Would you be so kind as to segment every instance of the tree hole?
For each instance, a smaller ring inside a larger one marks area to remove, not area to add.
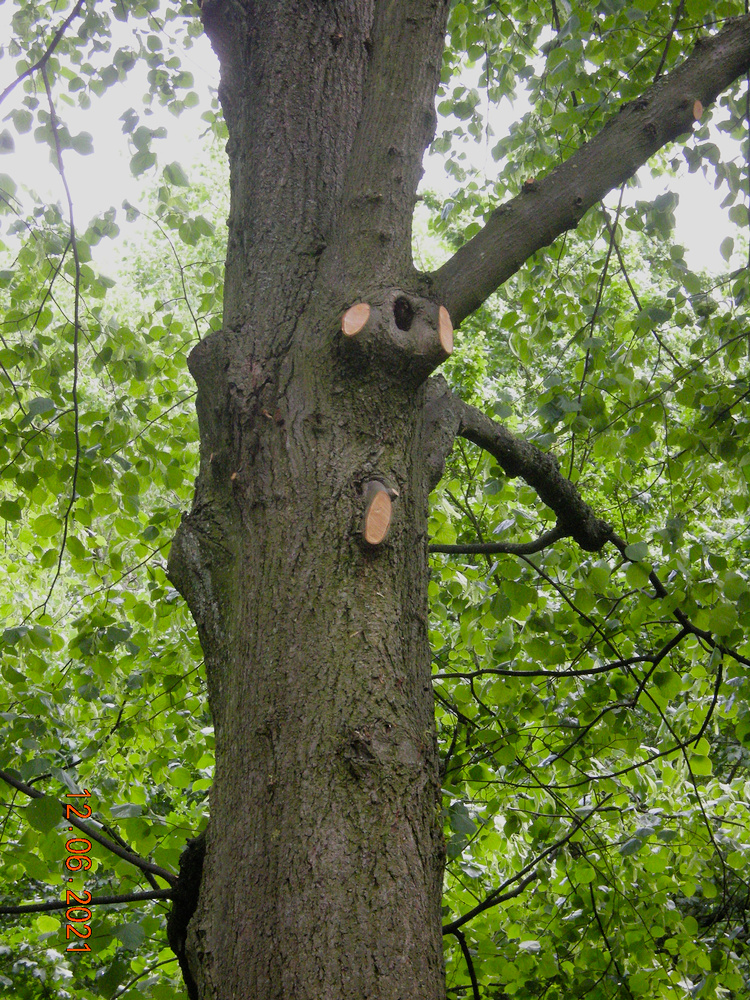
[[[395,300],[393,309],[396,324],[399,329],[403,331],[408,331],[412,324],[414,318],[415,312],[411,304],[406,297],[400,296]]]

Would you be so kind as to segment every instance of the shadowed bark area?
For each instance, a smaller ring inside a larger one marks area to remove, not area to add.
[[[461,433],[505,459],[513,474],[530,475],[542,497],[591,514],[555,466],[511,439],[478,412],[451,402],[445,383],[424,381],[449,350],[450,324],[478,305],[509,273],[502,226],[493,222],[429,282],[415,272],[411,258],[411,223],[424,148],[430,139],[449,0],[205,0],[202,17],[222,64],[221,98],[230,133],[231,197],[223,330],[198,344],[188,362],[197,387],[202,459],[193,503],[174,541],[168,570],[196,620],[204,652],[216,741],[216,768],[200,890],[194,915],[174,933],[198,1000],[439,1000],[445,995],[440,908],[444,851],[427,626],[427,502],[455,435]],[[576,219],[553,200],[516,218],[522,246],[512,268]],[[362,537],[373,482],[391,503],[388,534]],[[581,174],[597,175],[612,146],[592,143]],[[342,316],[360,302],[367,324],[341,332]],[[598,546],[596,518],[577,534]],[[658,147],[652,144],[632,154],[633,169]]]

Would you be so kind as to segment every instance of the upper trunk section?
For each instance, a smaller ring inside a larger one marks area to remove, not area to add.
[[[243,330],[253,355],[278,354],[286,349],[295,321],[310,300],[321,255],[328,250],[326,273],[340,294],[360,297],[376,285],[402,283],[411,273],[411,221],[423,152],[435,129],[434,104],[448,3],[442,0],[339,0],[334,4],[310,0],[207,0],[203,7],[204,26],[221,61],[220,96],[230,134],[231,200],[224,328]],[[255,318],[262,302],[264,332],[257,330]]]

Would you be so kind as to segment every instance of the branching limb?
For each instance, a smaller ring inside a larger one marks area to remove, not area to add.
[[[673,618],[680,623],[684,630],[702,641],[711,649],[716,649],[729,655],[740,663],[750,666],[750,658],[744,656],[735,650],[719,643],[711,632],[697,627],[690,620],[679,608],[675,608],[672,613]],[[668,597],[668,591],[654,570],[650,570],[648,579],[654,589],[656,597],[662,599]],[[627,542],[611,530],[607,539],[618,549],[625,560],[632,561],[626,554]]]
[[[0,105],[19,84],[39,70],[43,70],[62,38],[65,32],[72,22],[80,13],[84,5],[85,0],[78,0],[72,11],[57,30],[45,52],[39,60],[28,68],[6,87],[0,96]]]
[[[582,826],[586,824],[613,795],[608,794],[583,817],[576,817],[567,833],[561,838],[547,848],[520,870],[487,895],[485,899],[466,913],[442,926],[443,935],[454,934],[456,930],[485,910],[520,894],[526,886],[540,877],[540,873],[536,870],[540,862],[566,844]],[[518,883],[513,890],[505,891],[514,883]]]
[[[67,816],[65,806],[59,802],[61,814],[69,824],[75,825],[79,829],[89,838],[95,841],[117,856],[127,861],[144,872],[149,872],[160,877],[173,887],[177,882],[177,877],[172,873],[150,861],[123,848],[108,838],[99,833],[96,829],[74,816]],[[31,798],[48,798],[44,794],[31,786],[16,778],[5,770],[0,770],[0,779],[4,781],[9,785]]]
[[[612,190],[628,179],[663,146],[690,131],[695,121],[721,92],[750,68],[750,15],[731,20],[721,33],[698,41],[688,59],[673,72],[657,80],[640,98],[622,107],[591,140],[547,176],[526,185],[520,194],[496,210],[482,230],[437,271],[425,277],[432,296],[447,307],[455,327],[476,309],[537,250],[552,243],[560,234],[577,226],[584,213]]]
[[[509,478],[521,477],[557,515],[556,526],[531,543],[472,543],[450,546],[429,546],[433,552],[475,554],[504,553],[526,556],[525,546],[537,552],[560,538],[571,537],[586,551],[598,551],[608,542],[614,545],[626,561],[632,561],[626,552],[628,545],[583,499],[576,485],[563,475],[556,457],[517,437],[476,408],[465,403],[452,393],[442,377],[430,380],[421,436],[435,483],[442,473],[445,460],[456,436],[464,437],[492,455]],[[685,631],[699,639],[710,649],[717,649],[731,656],[739,663],[750,665],[750,659],[718,642],[711,632],[698,627],[677,607],[671,614]],[[667,598],[668,591],[653,569],[649,571],[649,580],[658,599]]]
[[[557,527],[545,536],[544,546],[550,544],[550,535],[555,534],[557,538],[571,537],[586,551],[598,551],[608,539],[612,530],[606,522],[597,517],[581,496],[576,486],[561,473],[558,461],[554,455],[543,452],[535,446],[516,437],[503,426],[493,421],[479,410],[454,397],[452,405],[458,420],[458,434],[476,444],[492,455],[509,478],[521,477],[535,489],[541,500],[557,514]]]

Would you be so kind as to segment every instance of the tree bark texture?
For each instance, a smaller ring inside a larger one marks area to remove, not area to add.
[[[200,630],[216,737],[216,766],[201,891],[187,934],[186,951],[195,996],[217,1000],[435,998],[445,996],[440,913],[444,848],[427,627],[427,498],[434,481],[420,445],[425,378],[440,353],[439,305],[414,294],[410,225],[424,149],[431,138],[447,2],[348,0],[336,3],[260,1],[205,3],[203,19],[222,62],[221,98],[228,124],[232,195],[224,330],[200,343],[189,360],[197,386],[202,455],[193,508],[174,540],[170,575],[186,598]],[[380,545],[367,544],[361,527],[372,481],[383,483],[393,508],[388,533]],[[372,304],[372,317],[363,336],[344,337],[341,316],[358,300]],[[438,348],[435,361],[424,347],[425,338]]]
[[[223,67],[220,95],[229,130],[231,200],[223,330],[198,344],[188,362],[198,387],[201,460],[193,507],[176,534],[169,573],[190,606],[203,646],[216,741],[216,768],[200,893],[184,939],[191,997],[207,1000],[438,1000],[445,994],[440,917],[444,848],[427,629],[427,501],[456,433],[475,439],[509,464],[509,475],[529,475],[548,503],[560,505],[561,531],[575,536],[576,496],[568,496],[557,467],[513,445],[482,415],[451,406],[446,384],[426,378],[450,347],[450,324],[468,313],[534,251],[569,226],[606,190],[597,179],[636,110],[613,122],[603,143],[555,183],[563,193],[530,214],[523,209],[508,230],[499,215],[435,276],[417,275],[411,260],[411,222],[424,149],[431,138],[449,0],[204,0],[202,18]],[[654,138],[626,161],[631,172],[658,147]],[[580,537],[599,546],[599,524],[590,518]],[[505,254],[511,229],[523,249]],[[745,71],[747,50],[731,72]],[[365,515],[379,496],[375,521]],[[659,144],[676,132],[663,127]]]

